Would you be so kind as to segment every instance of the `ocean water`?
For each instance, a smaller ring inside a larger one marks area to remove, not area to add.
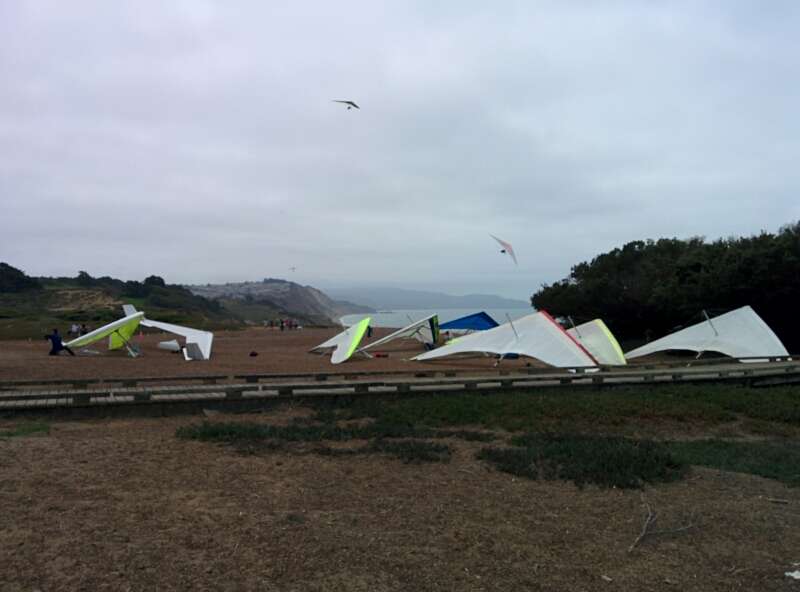
[[[470,309],[399,309],[388,311],[381,311],[366,314],[362,313],[346,315],[339,319],[343,326],[348,327],[368,316],[372,319],[370,324],[374,327],[395,328],[401,328],[433,314],[438,314],[440,323],[444,323],[461,317],[480,312],[480,310]],[[515,309],[485,309],[483,310],[500,324],[508,322],[510,316],[512,321],[535,312],[533,308],[517,308]]]

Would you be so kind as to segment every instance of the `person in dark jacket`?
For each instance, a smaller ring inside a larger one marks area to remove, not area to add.
[[[51,341],[51,349],[48,355],[59,355],[62,350],[66,350],[70,355],[75,356],[74,352],[68,347],[64,345],[61,337],[57,329],[53,329],[53,333],[44,337],[46,339]]]

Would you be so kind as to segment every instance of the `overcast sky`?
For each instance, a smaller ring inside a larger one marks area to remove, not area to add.
[[[156,273],[172,283],[203,283],[281,277],[321,287],[365,283],[433,289],[453,293],[485,292],[525,299],[542,284],[565,277],[573,264],[630,241],[641,238],[749,235],[800,219],[800,116],[800,3],[795,1],[575,2],[212,2],[32,2],[0,0],[0,258],[34,275],[75,275],[80,270],[134,280]],[[513,243],[520,266],[500,253],[489,232]],[[349,111],[331,99],[354,99],[363,109]]]

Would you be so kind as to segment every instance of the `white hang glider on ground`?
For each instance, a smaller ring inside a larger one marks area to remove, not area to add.
[[[138,313],[133,305],[127,304],[122,306],[126,315],[130,315],[137,314],[142,315],[141,321],[141,325],[145,327],[154,328],[177,335],[182,336],[185,340],[185,344],[182,348],[185,360],[210,360],[214,335],[210,332],[181,326],[169,323],[154,321],[144,318],[144,313]],[[162,349],[174,349],[171,347],[162,347]]]
[[[511,322],[510,321],[495,328],[466,335],[449,344],[417,356],[412,359],[420,361],[430,360],[456,354],[493,354],[501,356],[513,354],[534,358],[556,367],[592,367],[597,365],[596,361],[586,349],[574,339],[545,312],[541,311]]]
[[[490,236],[500,244],[502,248],[500,252],[507,254],[511,257],[516,266],[518,264],[517,259],[513,248],[511,244],[495,236],[490,234]]]
[[[626,360],[621,347],[612,333],[601,319],[596,319],[568,329],[567,333],[582,344],[600,364],[609,365],[626,365]]]
[[[108,337],[109,339],[109,350],[115,350],[125,347],[131,356],[136,357],[139,353],[136,347],[130,344],[130,340],[137,328],[144,318],[144,312],[135,312],[135,308],[132,312],[126,311],[126,316],[92,331],[84,335],[72,340],[65,344],[68,347],[73,348],[84,347]]]
[[[371,321],[371,317],[367,317],[323,343],[311,349],[310,353],[325,353],[332,350],[331,364],[337,364],[342,363],[351,357],[356,350],[368,328]]]
[[[358,349],[357,352],[369,356],[366,350],[371,349],[398,339],[407,338],[414,338],[423,343],[435,346],[439,339],[439,328],[438,315],[434,314],[419,320],[384,337],[366,345]]]
[[[788,352],[780,340],[770,328],[755,312],[749,305],[740,308],[691,326],[635,349],[626,353],[625,358],[630,359],[668,350],[686,350],[701,353],[707,351],[718,352],[736,358],[767,356],[789,356]]]

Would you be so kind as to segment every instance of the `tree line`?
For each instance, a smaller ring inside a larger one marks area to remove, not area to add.
[[[798,222],[783,227],[775,234],[764,232],[756,236],[722,239],[707,243],[703,238],[633,241],[573,267],[568,277],[549,285],[545,284],[530,298],[533,306],[559,316],[571,316],[576,323],[601,317],[620,340],[632,343],[662,336],[679,328],[701,321],[703,309],[712,316],[749,304],[779,336],[791,353],[800,351],[800,226]]]

